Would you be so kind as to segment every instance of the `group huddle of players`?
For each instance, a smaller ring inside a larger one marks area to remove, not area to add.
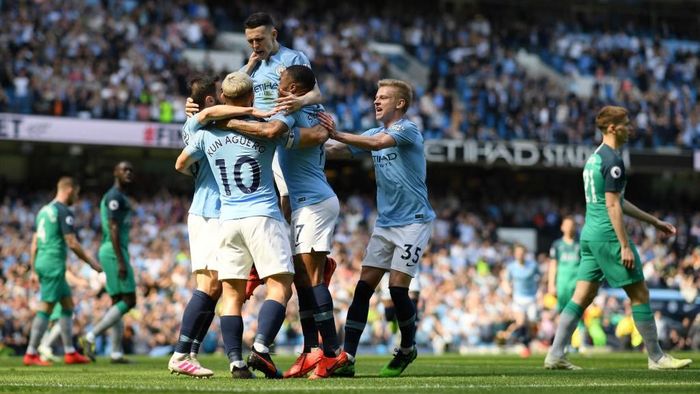
[[[416,306],[409,296],[409,286],[428,244],[435,215],[428,200],[423,138],[416,125],[405,117],[413,98],[410,84],[394,79],[379,80],[374,102],[375,117],[380,126],[358,134],[337,132],[333,118],[321,107],[322,96],[306,55],[279,45],[271,16],[256,12],[245,21],[245,35],[253,51],[246,66],[220,80],[206,75],[192,80],[187,110],[190,117],[183,127],[184,149],[176,160],[175,169],[195,178],[195,191],[188,221],[192,268],[198,285],[183,314],[180,335],[167,367],[171,372],[198,377],[212,376],[214,372],[200,365],[196,354],[219,305],[220,326],[232,378],[252,378],[254,369],[271,378],[354,376],[356,351],[367,321],[370,299],[388,271],[388,289],[402,339],[392,358],[379,372],[380,376],[399,376],[415,358]],[[667,369],[687,366],[691,360],[678,360],[660,351],[638,254],[628,241],[622,222],[623,213],[647,222],[668,233],[676,232],[673,226],[644,213],[623,198],[625,182],[624,166],[618,150],[626,140],[629,126],[627,111],[619,107],[604,107],[595,122],[603,134],[603,143],[585,165],[584,176],[587,206],[586,223],[582,233],[576,287],[570,300],[561,307],[560,325],[544,366],[553,369],[578,369],[565,358],[566,347],[585,307],[590,303],[604,277],[611,286],[623,287],[631,298],[635,322],[647,345],[650,369]],[[33,324],[25,365],[43,365],[36,348],[48,324],[48,315],[56,303],[63,305],[60,323],[67,364],[90,361],[76,351],[64,327],[70,328],[72,305],[65,274],[66,245],[97,270],[104,270],[107,277],[106,289],[114,304],[80,341],[87,357],[94,359],[95,338],[112,326],[112,361],[126,362],[121,351],[121,316],[135,305],[135,284],[127,250],[131,208],[123,190],[133,180],[133,166],[125,161],[115,167],[115,186],[106,193],[100,204],[103,234],[98,263],[84,253],[72,232],[73,219],[67,207],[76,199],[78,187],[69,177],[60,180],[56,199],[39,212],[32,251],[32,264],[40,279],[42,303]],[[339,209],[339,201],[324,174],[325,159],[348,157],[371,153],[376,173],[378,214],[346,318],[344,344],[339,343],[328,284],[336,264],[329,256]],[[297,294],[304,341],[303,351],[287,371],[279,371],[270,355],[270,347],[282,325],[293,287]],[[266,297],[258,312],[257,331],[247,358],[243,359],[243,304],[260,282],[266,285]]]

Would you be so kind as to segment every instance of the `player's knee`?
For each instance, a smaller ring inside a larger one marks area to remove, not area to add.
[[[129,308],[130,309],[134,308],[136,305],[136,295],[132,293],[131,294],[125,295],[122,298],[125,303]]]

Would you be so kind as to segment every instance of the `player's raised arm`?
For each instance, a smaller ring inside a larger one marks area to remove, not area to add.
[[[288,129],[287,125],[283,122],[276,120],[268,122],[249,121],[238,119],[230,119],[223,122],[217,122],[216,127],[222,129],[235,131],[252,137],[261,138],[273,139],[281,137]]]
[[[628,200],[624,200],[622,205],[622,209],[624,214],[632,217],[639,220],[650,224],[668,235],[672,235],[676,234],[676,228],[670,223],[663,221],[644,211],[639,208]]]
[[[190,176],[194,176],[190,168],[193,164],[197,162],[198,158],[197,158],[189,152],[186,147],[181,153],[176,160],[175,166],[175,170],[181,173]]]

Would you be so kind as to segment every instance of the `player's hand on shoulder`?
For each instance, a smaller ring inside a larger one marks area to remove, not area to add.
[[[278,97],[275,101],[277,106],[275,108],[288,114],[293,113],[297,111],[303,107],[304,102],[303,97],[297,96],[293,94],[289,94],[287,95]]]
[[[675,235],[676,233],[676,228],[671,223],[660,220],[657,219],[656,223],[654,225],[657,229],[661,231],[667,235]]]
[[[278,112],[282,111],[282,109],[278,107],[274,107],[273,109],[266,111],[261,110],[257,108],[253,109],[252,116],[263,119],[268,118],[278,113]]]
[[[329,114],[325,112],[321,112],[318,114],[318,118],[321,125],[326,128],[329,132],[329,137],[333,139],[336,133],[336,126],[333,117]]]
[[[191,117],[199,111],[199,105],[195,103],[191,97],[188,97],[186,101],[185,110],[185,112],[188,118]]]

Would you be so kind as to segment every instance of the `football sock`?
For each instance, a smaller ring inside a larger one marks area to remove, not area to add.
[[[220,319],[221,331],[224,343],[225,351],[230,363],[239,362],[243,361],[242,354],[242,337],[244,328],[242,316],[228,315],[226,316],[221,316]],[[240,368],[240,365],[235,365]]]
[[[317,328],[321,335],[323,342],[323,352],[326,357],[335,357],[336,353],[339,348],[338,338],[333,311],[333,302],[332,297],[327,286],[323,283],[313,287],[313,291],[316,304],[316,308],[313,316]]]
[[[353,300],[348,310],[345,327],[344,351],[353,356],[356,354],[361,336],[367,322],[370,300],[374,292],[374,288],[370,287],[365,281],[359,280],[355,289]]]
[[[632,305],[632,312],[635,325],[636,326],[644,341],[648,356],[651,360],[655,362],[662,358],[664,354],[658,342],[658,333],[654,318],[649,303],[646,304]]]
[[[559,358],[564,356],[566,348],[569,344],[571,340],[571,337],[583,313],[583,309],[573,301],[569,301],[564,308],[560,315],[559,324],[551,347],[549,351],[552,356]]]
[[[196,356],[199,352],[200,346],[207,334],[213,320],[216,315],[215,311],[216,305],[216,301],[212,300],[211,304],[209,304],[207,309],[204,313],[200,315],[201,323],[198,334],[193,342],[190,350],[190,354]]]
[[[319,346],[318,335],[318,330],[314,318],[314,306],[316,302],[314,298],[314,290],[310,287],[297,287],[297,292],[299,307],[300,322],[304,339],[304,343],[303,352],[306,353],[310,352],[312,348]]]
[[[385,317],[387,322],[392,322],[396,317],[396,310],[394,306],[393,305],[391,306],[385,306]]]
[[[30,338],[27,350],[27,354],[33,355],[37,354],[37,348],[43,335],[48,328],[49,320],[49,314],[43,311],[38,311],[36,315],[33,320],[30,333]]]
[[[119,321],[120,321],[123,314],[119,305],[119,304],[124,302],[120,301],[111,307],[102,318],[95,326],[92,330],[88,335],[87,338],[90,342],[94,342],[94,337],[98,336],[100,335]],[[92,339],[90,338],[90,334],[92,334]]]
[[[123,347],[122,345],[124,329],[124,324],[121,319],[112,326],[111,333],[111,340],[112,350],[111,357],[115,359],[123,357]]]
[[[190,353],[192,343],[196,337],[202,322],[201,317],[211,299],[207,294],[199,290],[195,290],[183,313],[183,314],[178,341],[175,347],[175,353],[187,354]]]
[[[285,317],[286,310],[285,306],[274,300],[266,299],[258,312],[258,327],[256,336],[254,341],[256,345],[262,345],[265,347],[269,347],[274,341],[281,327]],[[264,352],[264,348],[257,346],[256,350],[260,352]]]
[[[396,315],[401,333],[401,342],[400,347],[404,349],[411,348],[413,347],[415,338],[416,314],[415,305],[411,300],[408,294],[408,288],[391,286],[389,288],[391,297],[396,310]]]
[[[72,330],[72,310],[67,311],[63,309],[57,325],[59,326],[60,330],[60,335],[63,343],[64,349],[64,353],[66,354],[75,352],[75,349],[73,345]]]
[[[41,340],[40,345],[44,347],[51,348],[53,344],[58,338],[61,334],[61,329],[60,324],[56,323],[52,327],[47,333],[45,333]]]

